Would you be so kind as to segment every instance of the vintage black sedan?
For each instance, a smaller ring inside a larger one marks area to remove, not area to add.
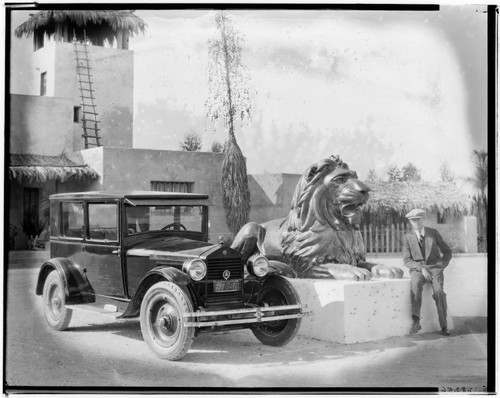
[[[41,266],[36,287],[36,295],[42,295],[46,320],[52,329],[63,330],[68,328],[74,309],[89,309],[114,315],[119,319],[139,318],[143,338],[155,355],[163,359],[178,360],[187,353],[195,336],[201,332],[248,328],[265,345],[282,346],[291,341],[297,333],[301,321],[302,311],[299,298],[293,286],[282,275],[284,269],[275,266],[262,255],[252,255],[245,261],[241,254],[222,243],[208,243],[209,210],[210,202],[207,195],[199,194],[154,192],[82,192],[50,195],[50,259]]]

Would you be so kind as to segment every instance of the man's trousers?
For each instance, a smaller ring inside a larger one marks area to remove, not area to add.
[[[435,272],[431,272],[433,293],[434,291],[433,298],[435,300],[439,319],[440,327],[443,328],[447,327],[447,308],[446,295],[443,290],[444,284],[444,276],[442,270],[432,270]],[[415,270],[410,270],[411,282],[412,315],[420,320],[420,313],[422,301],[422,295],[423,287],[426,281],[422,273]]]

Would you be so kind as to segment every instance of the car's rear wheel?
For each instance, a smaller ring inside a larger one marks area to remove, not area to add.
[[[282,346],[288,344],[295,336],[301,324],[301,318],[293,318],[268,322],[252,328],[252,332],[259,341],[266,345],[275,346]],[[300,304],[300,299],[294,287],[285,278],[278,276],[271,276],[265,282],[258,296],[257,303],[260,306],[278,306],[285,305]]]
[[[45,281],[43,292],[43,307],[46,320],[50,327],[56,330],[63,330],[67,328],[72,318],[72,310],[65,307],[65,294],[62,280],[57,271],[54,270],[50,272]]]
[[[191,345],[194,337],[195,328],[184,326],[184,314],[193,311],[192,303],[183,290],[173,283],[169,282],[159,282],[151,287],[144,296],[141,306],[140,317],[141,330],[144,339],[154,354],[160,358],[170,360],[178,360],[185,356]]]

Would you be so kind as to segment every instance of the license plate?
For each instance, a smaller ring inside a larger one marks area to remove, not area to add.
[[[218,281],[213,281],[213,284],[214,292],[220,292],[239,291],[241,288],[241,281],[239,280],[216,280]]]

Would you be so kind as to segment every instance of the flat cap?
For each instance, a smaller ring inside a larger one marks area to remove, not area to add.
[[[420,209],[413,209],[408,213],[406,214],[406,218],[409,219],[421,218],[425,217],[426,213],[424,210]]]

